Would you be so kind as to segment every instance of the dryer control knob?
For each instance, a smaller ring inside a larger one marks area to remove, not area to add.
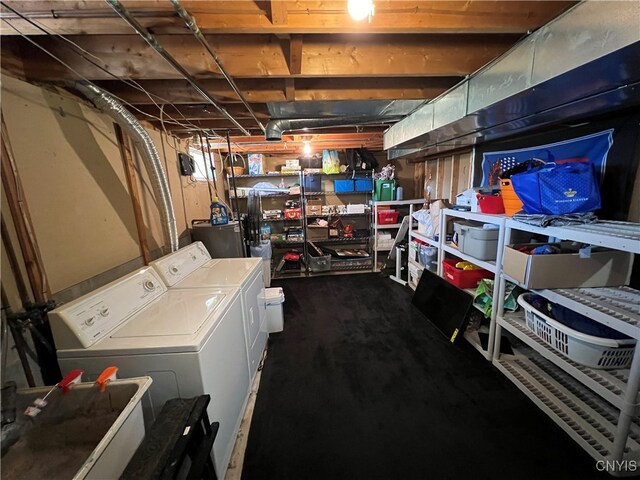
[[[143,288],[148,291],[152,291],[155,290],[156,286],[154,282],[150,280],[146,280],[143,284]]]
[[[178,274],[179,273],[179,269],[177,265],[171,265],[169,269],[170,273],[174,274]]]
[[[100,310],[99,313],[102,317],[104,317],[108,316],[110,312],[108,307],[107,309],[106,307]]]
[[[90,317],[84,321],[84,324],[87,326],[92,326],[95,322],[95,317]]]

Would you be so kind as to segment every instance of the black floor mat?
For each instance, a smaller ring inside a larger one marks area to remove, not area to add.
[[[464,341],[452,346],[411,304],[411,291],[379,275],[367,274],[278,281],[273,283],[284,288],[286,299],[284,305],[285,331],[271,336],[268,356],[264,367],[247,446],[242,478],[247,480],[268,479],[507,479],[540,478],[575,479],[599,478],[594,461],[497,370]]]

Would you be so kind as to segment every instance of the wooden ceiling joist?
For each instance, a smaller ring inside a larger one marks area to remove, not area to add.
[[[423,1],[375,0],[376,10],[371,23],[353,21],[346,12],[346,0],[282,1],[210,1],[194,0],[181,2],[184,7],[193,14],[202,31],[222,34],[281,33],[339,33],[352,32],[409,34],[414,33],[525,33],[545,23],[576,2],[568,1]],[[9,0],[9,4],[17,10],[32,17],[45,27],[61,34],[130,34],[131,30],[102,0],[56,1]],[[185,28],[168,1],[152,1],[124,0],[123,4],[134,14],[141,24],[156,33],[185,33]],[[31,35],[42,35],[40,31],[22,20],[8,16],[9,20],[22,32]],[[12,29],[3,27],[2,34],[16,34]]]
[[[375,14],[369,21],[354,22],[346,12],[347,0],[182,0],[181,4],[193,17],[223,67],[219,67],[167,0],[120,0],[138,23],[149,29],[157,41],[185,70],[178,73],[103,0],[3,0],[0,49],[3,72],[39,84],[69,87],[68,83],[85,77],[126,102],[137,117],[180,136],[189,136],[194,127],[238,133],[241,127],[258,135],[257,123],[269,121],[268,102],[310,102],[380,100],[429,100],[438,96],[509,49],[519,40],[577,3],[573,1],[467,0],[375,0]],[[183,76],[186,70],[212,99],[226,108],[238,126],[204,103],[203,98]],[[301,110],[328,116],[327,105],[307,105]],[[333,127],[322,132],[363,132],[363,127]],[[258,120],[253,119],[237,92],[250,104]],[[237,91],[225,80],[219,68],[225,68]],[[384,126],[367,126],[365,131],[381,132]],[[67,65],[70,69],[41,49],[38,44]],[[287,144],[275,142],[269,151]],[[122,80],[135,80],[139,88]]]
[[[293,72],[299,68],[300,73],[295,77],[334,76],[464,76],[474,71],[510,48],[516,39],[512,35],[452,36],[413,35],[364,37],[355,35],[333,36],[315,36],[304,36],[304,49],[300,40],[291,39],[294,50],[290,55]],[[107,73],[82,59],[64,44],[52,38],[34,37],[45,48],[67,63],[73,63],[79,74],[95,80],[107,80],[115,76],[136,79],[174,79],[181,78],[178,72],[159,58],[158,54],[138,35],[96,35],[92,36],[68,37],[82,48],[102,60]],[[290,75],[288,61],[282,50],[279,40],[274,36],[255,35],[247,36],[211,35],[206,37],[227,71],[234,79],[249,78],[265,78]],[[197,79],[220,78],[220,73],[194,37],[190,35],[157,36],[157,41]],[[50,81],[71,79],[75,75],[44,52],[20,38],[3,38],[2,46],[3,52],[18,41],[26,76]]]
[[[362,100],[385,99],[431,99],[441,94],[459,81],[460,77],[414,78],[395,78],[382,77],[369,79],[365,83],[361,78],[296,79],[296,89],[295,93],[297,101],[318,100]],[[138,82],[144,89],[165,99],[170,103],[179,104],[202,104],[202,99],[185,80],[146,80]],[[250,104],[282,101],[286,101],[284,78],[251,80],[241,79],[236,82]],[[154,103],[146,94],[120,81],[95,82],[100,86],[128,102],[134,104],[150,105]],[[222,80],[204,80],[200,82],[215,98],[223,103],[230,101],[238,101],[230,87]],[[155,103],[165,103],[156,96]]]

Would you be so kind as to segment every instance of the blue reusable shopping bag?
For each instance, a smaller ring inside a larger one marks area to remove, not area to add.
[[[561,215],[566,214],[590,212],[601,208],[601,200],[597,177],[592,162],[569,162],[565,163],[548,163],[542,166],[532,168],[525,172],[513,175],[511,179],[515,192],[522,202],[524,211],[529,214]]]

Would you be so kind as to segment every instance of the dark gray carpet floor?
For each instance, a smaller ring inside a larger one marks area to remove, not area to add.
[[[275,285],[284,287],[286,300],[284,306],[285,332],[272,335],[251,425],[242,478],[247,480],[274,479],[574,479],[610,478],[595,471],[595,462],[508,380],[464,341],[452,346],[410,302],[412,291],[378,275],[365,274],[276,281]]]

